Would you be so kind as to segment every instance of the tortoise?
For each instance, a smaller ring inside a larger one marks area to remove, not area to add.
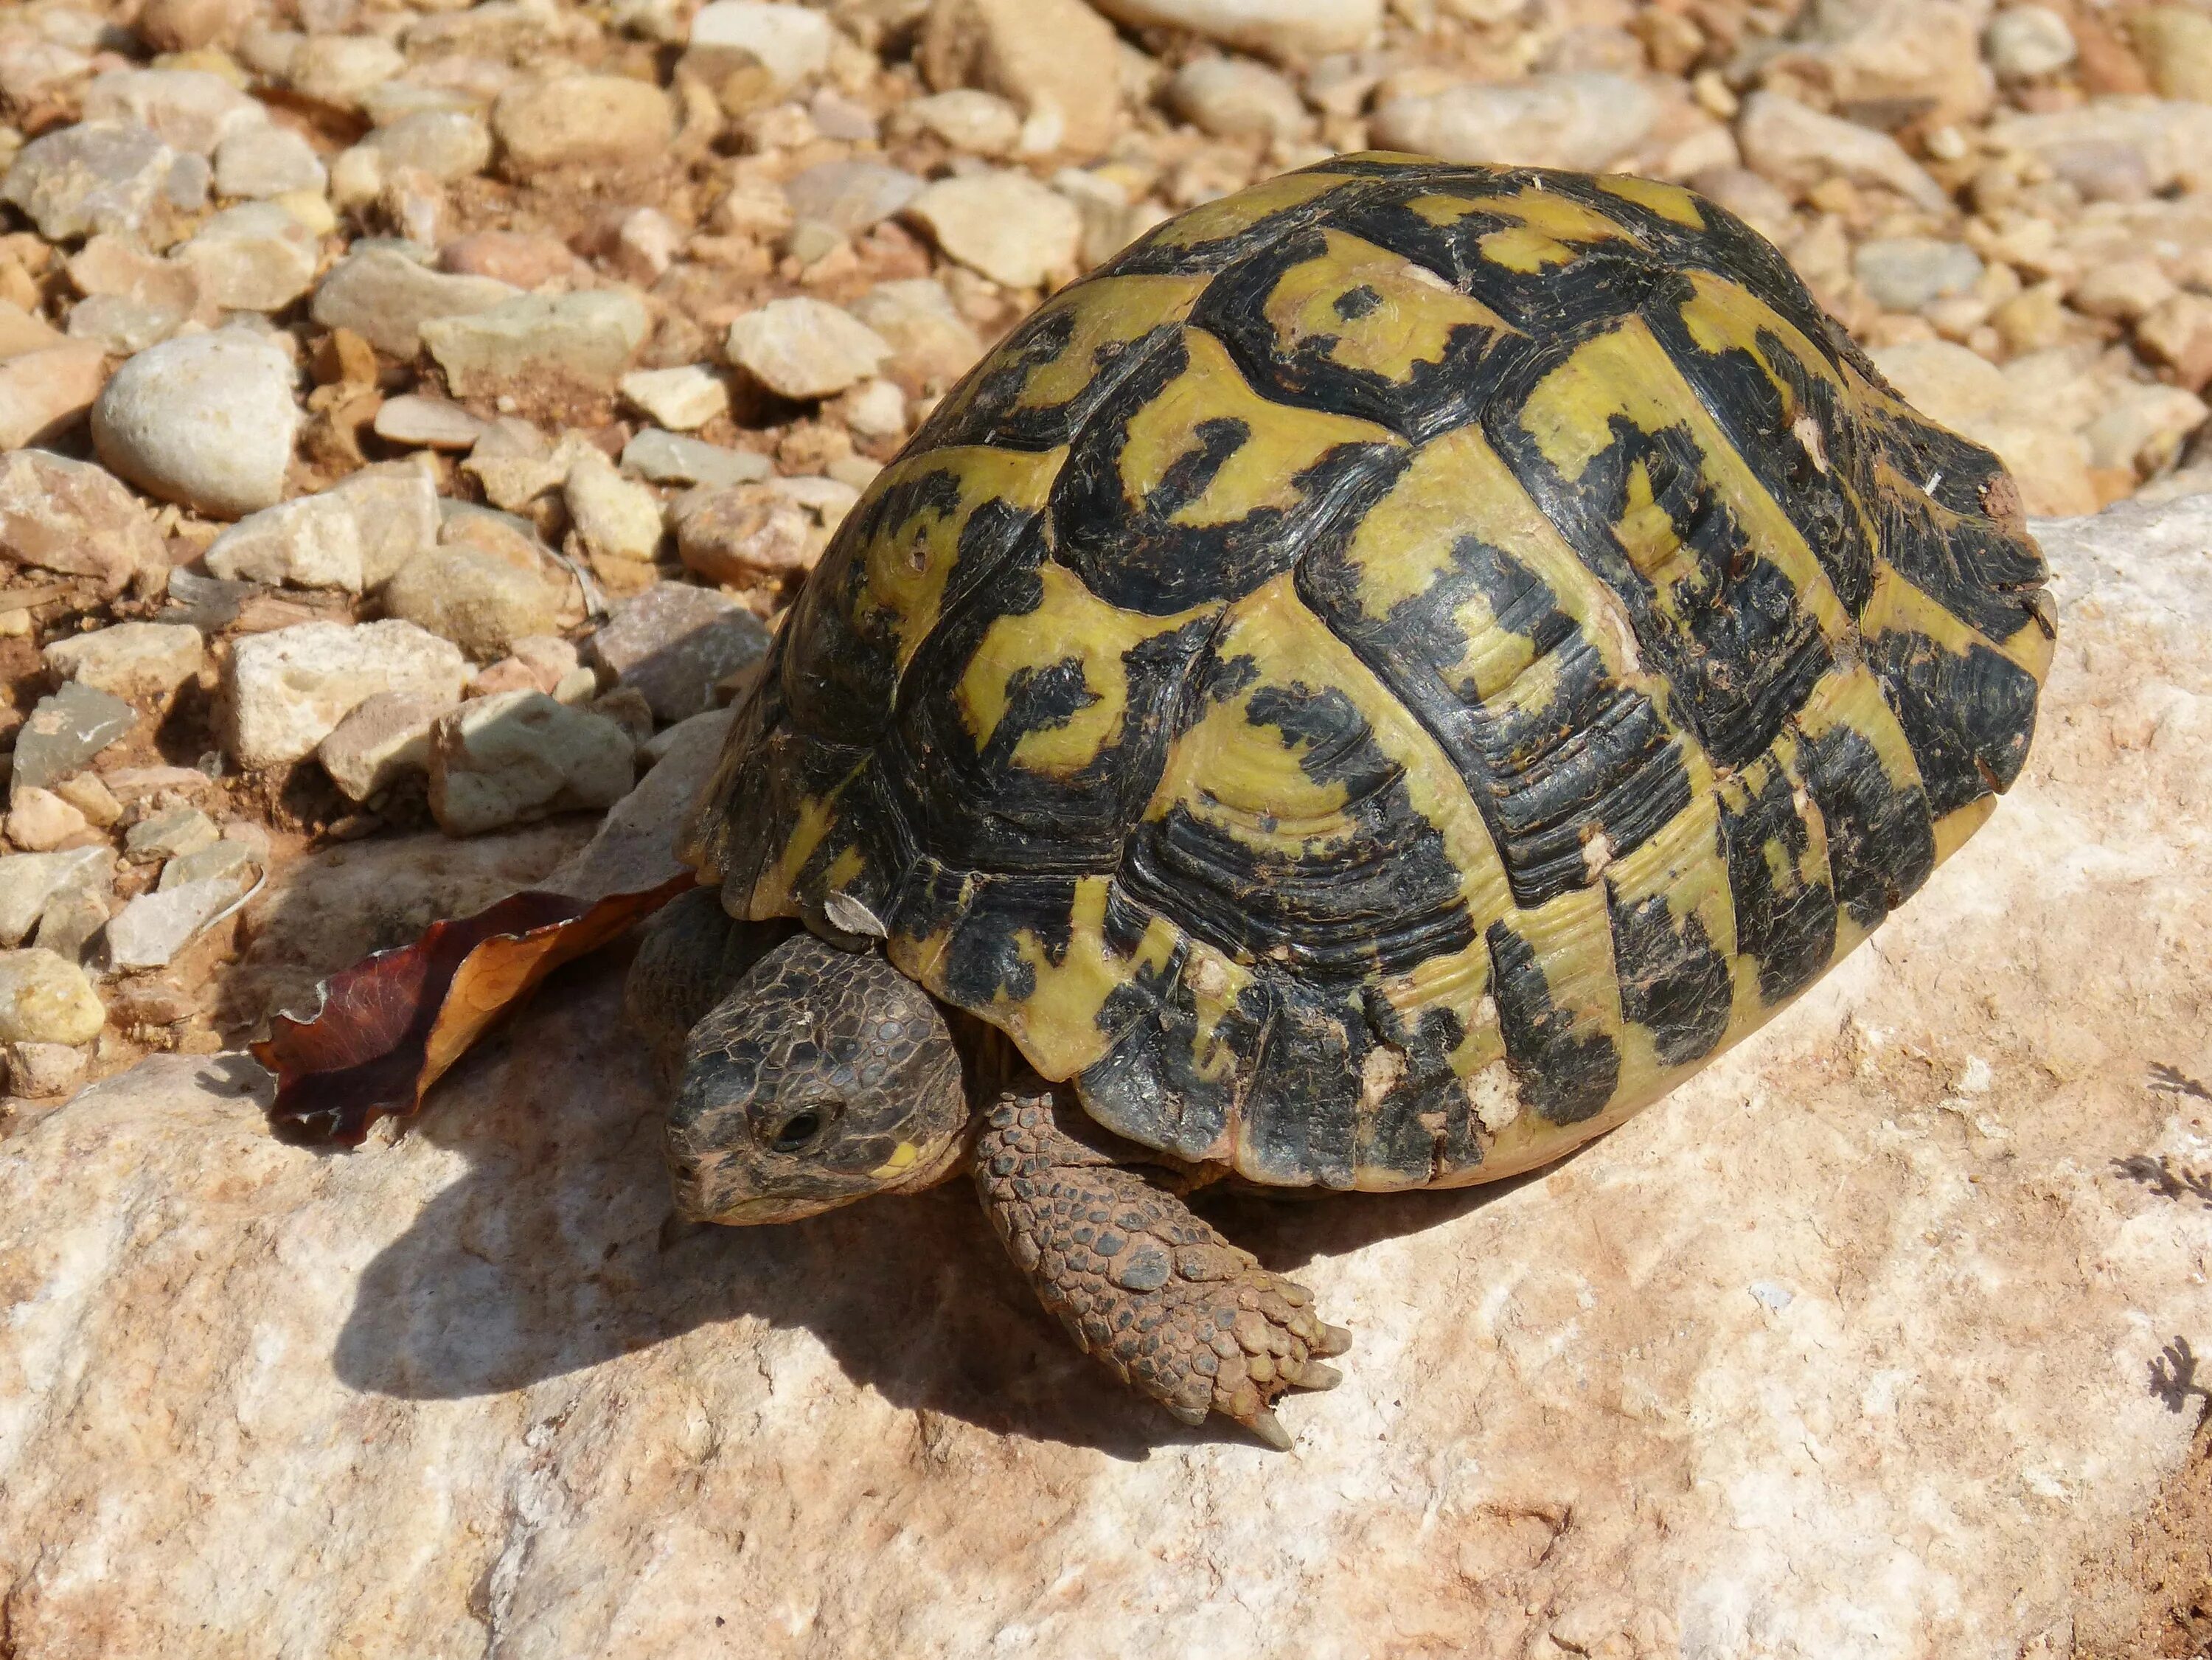
[[[624,1000],[673,1080],[665,1138],[679,1215],[726,1224],[776,1223],[969,1172],[1014,1263],[1080,1347],[1188,1424],[1219,1412],[1280,1447],[1279,1393],[1329,1384],[1349,1335],[1183,1202],[1210,1183],[1327,1192],[1449,1188],[1525,1172],[1612,1128],[1771,1017],[1862,941],[1982,824],[2022,768],[2056,635],[2042,559],[1997,459],[1910,410],[1765,240],[1721,206],[1668,183],[1370,152],[1282,175],[1172,217],[1031,314],[948,394],[847,518],[790,611],[684,834],[702,885],[662,915],[636,957]]]

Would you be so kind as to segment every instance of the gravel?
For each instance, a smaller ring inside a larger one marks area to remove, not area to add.
[[[110,469],[155,496],[222,518],[235,518],[272,504],[280,498],[302,414],[293,396],[291,364],[275,345],[246,331],[229,329],[161,343],[132,357],[112,378],[92,408],[91,430],[100,459]]]

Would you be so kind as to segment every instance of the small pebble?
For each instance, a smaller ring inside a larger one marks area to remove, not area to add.
[[[101,459],[112,470],[155,496],[221,518],[234,518],[272,504],[281,497],[301,412],[293,395],[293,367],[277,348],[244,331],[227,329],[165,342],[132,357],[118,370],[92,408],[92,434]]]
[[[106,1022],[106,1011],[81,969],[50,950],[32,949],[0,952],[0,1043],[49,1043],[81,1046],[96,1038]]]

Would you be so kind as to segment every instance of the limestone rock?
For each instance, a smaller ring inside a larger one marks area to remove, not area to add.
[[[1050,138],[1040,149],[1063,149],[1085,157],[1103,153],[1112,142],[1119,115],[1120,77],[1101,68],[1113,64],[1120,47],[1112,27],[1080,0],[941,0],[930,9],[917,58],[926,80],[942,94],[956,88],[975,88],[1004,96]],[[973,148],[978,154],[1004,154],[1021,139],[1019,126],[1003,149]]]
[[[811,514],[777,492],[757,484],[705,493],[684,503],[677,520],[678,548],[684,565],[710,583],[740,587],[780,580],[812,568],[828,541]]]
[[[318,238],[286,209],[271,203],[248,203],[216,215],[177,251],[176,257],[193,271],[206,303],[228,310],[272,313],[282,309],[313,287],[318,262]]]
[[[1992,16],[1983,33],[1983,52],[1994,73],[2004,80],[2027,79],[2053,73],[2075,60],[2079,50],[2065,16],[2048,7],[2031,4],[2008,7]]]
[[[469,836],[563,811],[609,806],[629,793],[635,781],[634,745],[617,724],[587,711],[568,708],[541,692],[517,691],[472,701],[441,717],[432,727],[429,796],[432,812],[447,834]]]
[[[962,313],[940,282],[925,277],[896,280],[879,284],[854,301],[852,312],[893,348],[890,365],[903,369],[933,388],[948,386],[981,360],[984,347],[972,324]]]
[[[785,183],[783,188],[795,225],[811,224],[824,227],[837,237],[858,236],[902,210],[925,186],[922,179],[905,170],[865,160],[824,161],[805,169]]]
[[[2142,183],[2148,192],[2179,188],[2193,194],[2212,188],[2212,106],[2188,100],[2162,100],[2136,95],[2099,98],[2079,106],[2031,114],[1999,114],[1986,129],[1986,141],[1999,148],[2023,149],[2063,172],[2069,159],[2086,149],[2128,151],[2141,158],[2144,169]]]
[[[246,885],[234,876],[189,882],[136,897],[106,923],[104,936],[108,963],[119,971],[165,967],[243,892]]]
[[[339,1159],[276,1141],[241,1061],[166,1055],[102,1082],[0,1143],[0,1253],[28,1286],[10,1329],[13,1414],[0,1420],[0,1554],[19,1564],[9,1635],[41,1660],[200,1649],[210,1628],[257,1651],[475,1652],[488,1628],[528,1652],[673,1654],[863,1643],[932,1656],[1022,1645],[1062,1653],[1192,1653],[1293,1629],[1313,1651],[1638,1654],[2061,1654],[2102,1640],[2104,1573],[2190,1453],[2196,1413],[2172,1347],[2212,1327],[2199,1207],[2166,1195],[2203,1177],[2202,1107],[2178,1087],[2144,1087],[2144,1057],[2203,1079],[2206,962],[2171,943],[2212,929],[2200,860],[2212,610],[2203,507],[2164,543],[2133,515],[2042,529],[2062,572],[2060,654],[2037,753],[1993,823],[1837,975],[1669,1099],[1559,1166],[1500,1191],[1218,1203],[1214,1214],[1355,1332],[1343,1386],[1287,1410],[1299,1451],[1272,1458],[1220,1431],[1180,1432],[1080,1358],[1005,1268],[963,1184],[779,1228],[672,1235],[644,1060],[623,1041],[614,975],[572,970],[441,1085],[408,1134]],[[362,848],[257,903],[272,939],[325,917],[343,962],[395,921],[393,868]],[[345,1596],[292,1596],[337,1541],[350,1564]]]
[[[1931,213],[1947,212],[1950,198],[1939,185],[1887,134],[1815,111],[1781,93],[1763,89],[1745,100],[1736,132],[1747,162],[1776,183],[1802,192],[1828,175],[1886,185]]]
[[[473,115],[459,110],[426,109],[410,112],[371,133],[362,143],[374,151],[386,174],[404,167],[417,170],[441,182],[450,183],[483,172],[492,155],[492,135],[483,122]]]
[[[14,947],[28,936],[50,903],[64,893],[106,888],[113,867],[113,855],[106,846],[92,846],[56,852],[18,854],[0,857],[0,946]]]
[[[1021,110],[1006,98],[974,88],[958,87],[903,105],[897,112],[900,121],[937,137],[957,153],[996,158],[1013,155],[1020,143],[1024,125]]]
[[[90,824],[83,813],[53,792],[33,786],[15,786],[12,792],[3,825],[8,841],[15,848],[31,853],[49,852],[86,833]]]
[[[16,564],[97,578],[104,593],[118,593],[142,567],[157,568],[167,562],[161,542],[141,504],[102,468],[41,451],[23,449],[0,459],[0,558]]]
[[[1238,49],[1266,56],[1300,58],[1357,49],[1369,44],[1381,27],[1383,0],[1097,0],[1097,9],[1127,27],[1183,28]]]
[[[349,627],[337,623],[307,623],[235,641],[225,688],[226,749],[246,768],[270,767],[309,755],[346,714],[377,692],[397,691],[448,702],[459,700],[466,675],[465,662],[457,647],[404,620],[387,620]]]
[[[1652,131],[1661,112],[1657,98],[1639,82],[1625,76],[1595,72],[1539,76],[1525,84],[1460,86],[1427,95],[1394,98],[1376,110],[1372,124],[1376,141],[1382,146],[1441,156],[1446,160],[1602,170],[1638,143]]]
[[[873,374],[891,353],[890,344],[842,308],[811,298],[778,299],[735,319],[730,325],[726,347],[730,360],[776,394],[796,400],[830,397]]]
[[[293,89],[306,97],[340,109],[358,108],[364,93],[400,75],[406,67],[405,58],[396,45],[377,34],[310,33],[291,56],[286,73]]]
[[[39,701],[18,732],[9,781],[11,789],[47,787],[80,769],[106,749],[129,733],[137,721],[137,713],[127,702],[94,687],[70,680]]]
[[[85,1057],[81,1050],[62,1043],[33,1042],[7,1044],[4,1050],[7,1085],[11,1093],[29,1098],[64,1095],[76,1088],[85,1072]]]
[[[1295,137],[1310,124],[1304,102],[1285,76],[1263,65],[1237,58],[1196,58],[1180,68],[1169,82],[1167,96],[1170,106],[1179,115],[1212,135],[1225,137],[1256,137],[1286,140]]]
[[[1078,263],[1083,226],[1077,210],[1063,197],[1024,173],[1006,170],[958,175],[933,183],[910,203],[907,215],[923,226],[946,255],[1000,283],[1016,288],[1036,287],[1055,274],[1072,272]]]
[[[96,342],[70,340],[46,349],[16,355],[0,363],[0,451],[12,450],[52,439],[77,424],[88,413],[106,381],[106,352]]]
[[[1860,244],[1853,254],[1853,271],[1871,297],[1886,310],[1912,313],[1938,299],[1968,293],[1984,272],[1982,260],[1966,244],[1923,237],[1872,239]]]
[[[367,699],[347,715],[319,744],[316,755],[332,780],[352,800],[364,801],[412,774],[428,772],[430,728],[453,704],[399,693],[383,693]]]
[[[656,483],[706,484],[719,488],[762,481],[774,472],[773,462],[757,452],[729,448],[648,427],[639,431],[625,446],[620,460],[623,470]]]
[[[550,632],[557,624],[560,596],[542,579],[489,554],[450,545],[424,551],[400,569],[385,587],[382,600],[387,615],[412,623],[459,646],[473,660],[486,660],[503,655],[518,638]]]
[[[227,330],[165,342],[132,357],[118,370],[92,408],[92,433],[101,459],[112,469],[157,496],[222,517],[234,518],[278,501],[301,415],[292,392],[293,368],[276,347],[240,330]]]
[[[662,582],[617,605],[608,619],[586,643],[586,660],[605,678],[641,690],[656,715],[664,721],[679,721],[713,707],[719,682],[765,656],[769,637],[765,628],[750,612],[725,594],[684,584]]]
[[[31,949],[0,952],[0,1043],[48,1043],[76,1045],[91,1042],[105,1024],[106,1012],[80,969],[51,951]]]
[[[466,451],[482,437],[487,424],[460,405],[445,399],[410,393],[385,400],[379,408],[372,427],[378,435],[393,443],[433,449]]]
[[[1934,125],[1969,120],[1986,112],[1992,99],[1991,76],[1980,59],[1979,41],[1990,12],[1990,0],[1821,0],[1802,10],[1790,38],[1758,57],[1765,78],[1816,88],[1842,111],[1893,112],[1892,119],[1919,117]]]
[[[206,813],[197,807],[184,806],[143,818],[131,827],[125,838],[125,858],[133,863],[151,863],[190,855],[214,844],[220,837],[220,829]]]
[[[356,515],[342,498],[325,494],[295,498],[246,515],[216,538],[204,557],[210,574],[220,579],[361,593],[364,590],[360,527]]]
[[[23,210],[49,240],[69,240],[98,232],[128,234],[139,230],[155,210],[175,167],[177,154],[149,129],[136,122],[82,122],[60,128],[30,142],[17,153],[0,185],[0,198]]]
[[[413,357],[421,350],[422,324],[435,319],[456,317],[486,311],[519,295],[519,289],[492,278],[435,272],[394,249],[380,247],[353,252],[333,267],[318,287],[311,308],[314,320],[326,328],[348,327],[382,351],[403,359]]]
[[[198,69],[156,68],[112,70],[95,78],[85,91],[82,111],[85,121],[137,124],[149,129],[173,149],[210,156],[225,137],[267,125],[266,113],[257,101],[221,76]]]
[[[650,82],[609,76],[565,74],[518,84],[501,94],[493,108],[492,125],[509,168],[524,176],[568,165],[635,163],[653,159],[664,152],[674,132],[668,96]]]
[[[689,32],[689,43],[694,49],[721,47],[749,53],[767,71],[772,88],[786,91],[820,75],[828,65],[833,37],[830,20],[823,12],[793,3],[774,3],[769,0],[714,0],[694,15]]]
[[[636,371],[623,376],[618,385],[623,397],[663,428],[678,431],[692,431],[730,410],[728,384],[702,363],[668,368]]]
[[[580,452],[568,471],[562,495],[578,532],[588,551],[601,556],[640,561],[650,560],[658,550],[664,532],[660,504],[649,489],[623,477],[599,452],[587,447]]]
[[[157,703],[167,699],[181,684],[198,675],[205,651],[198,629],[178,624],[125,622],[58,641],[46,647],[42,658],[48,670],[60,678],[79,682],[132,702]]]
[[[606,289],[549,297],[526,295],[472,315],[444,317],[422,325],[422,337],[445,372],[448,385],[459,397],[491,396],[533,379],[551,379],[602,391],[613,389],[649,331],[647,309],[633,295]]]
[[[214,183],[219,195],[234,198],[264,199],[301,191],[320,195],[328,185],[328,173],[311,143],[290,129],[264,124],[236,131],[221,141],[214,154]]]

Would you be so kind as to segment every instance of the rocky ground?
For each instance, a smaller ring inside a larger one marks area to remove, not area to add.
[[[832,3],[416,0],[89,0],[0,7],[0,745],[11,747],[0,866],[0,1140],[29,1134],[74,1091],[156,1052],[210,1056],[235,1045],[333,968],[557,871],[671,746],[692,748],[757,665],[781,606],[868,481],[951,382],[1042,296],[1166,215],[1282,169],[1370,144],[1478,159],[1632,170],[1692,183],[1770,234],[1910,398],[2006,456],[2034,514],[2065,515],[2212,488],[2212,3],[2004,5],[1966,0],[836,0]]]

